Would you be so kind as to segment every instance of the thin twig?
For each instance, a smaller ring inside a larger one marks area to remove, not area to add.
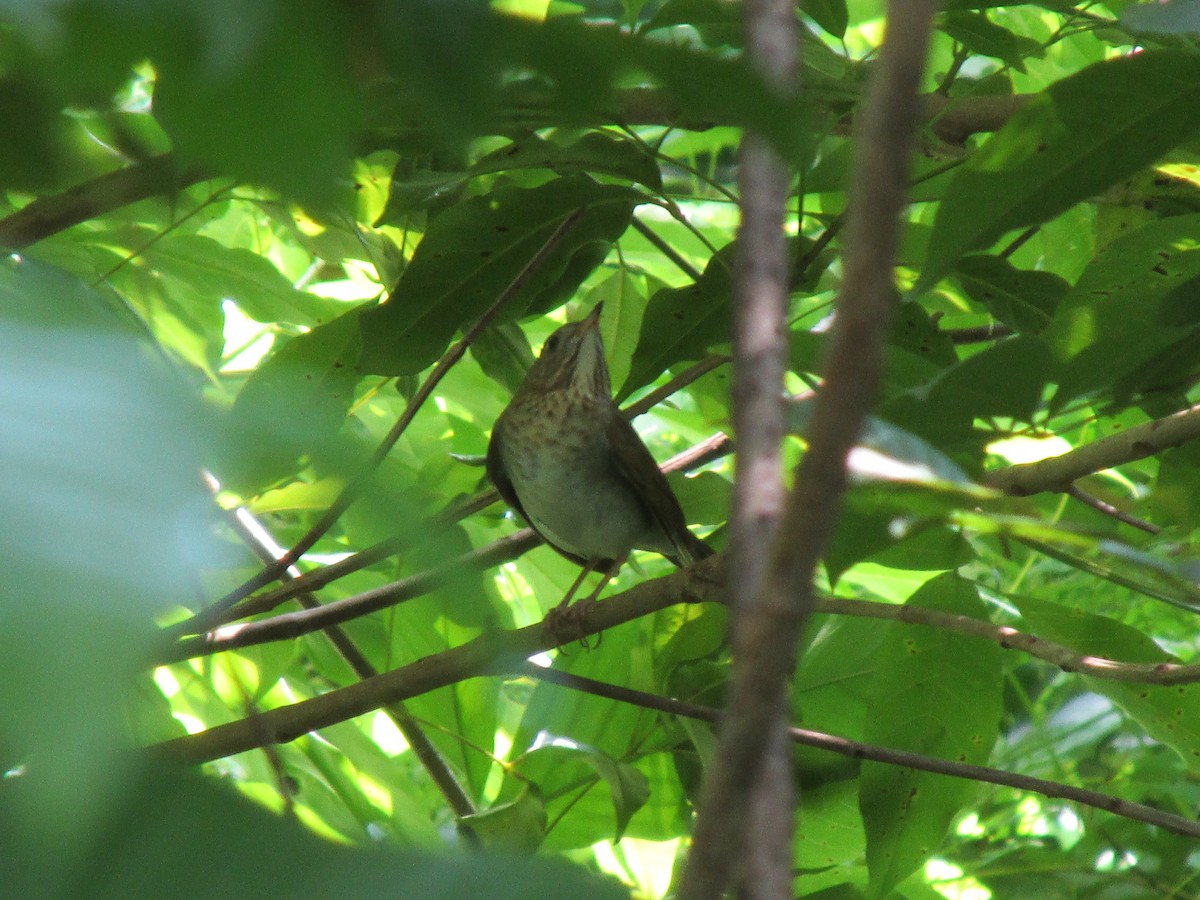
[[[677,251],[646,224],[635,216],[630,220],[633,227],[686,275],[694,281],[699,281],[702,273],[693,266]]]
[[[1156,808],[1067,784],[988,767],[941,759],[907,751],[886,748],[807,729],[791,727],[786,732],[793,743],[816,748],[854,759],[866,760],[1033,792],[1048,797],[1065,799],[1190,837],[1200,837],[1200,822],[1166,812]],[[525,662],[513,668],[514,674],[667,714],[716,723],[720,716],[716,709],[614,685],[555,669],[546,668]]]
[[[1120,509],[1112,504],[1083,490],[1076,484],[1071,484],[1065,492],[1070,496],[1100,512],[1128,525],[1154,535],[1161,534],[1161,527]]]
[[[382,707],[405,738],[413,752],[456,815],[461,818],[474,815],[477,811],[456,777],[419,724],[400,701]],[[285,551],[273,538],[267,528],[245,506],[226,511],[230,526],[263,563],[270,563],[280,558]],[[324,631],[326,636],[359,679],[371,678],[379,674],[344,631],[333,625]],[[307,610],[320,605],[316,597],[306,591],[295,598]],[[221,489],[216,479],[206,472],[205,479],[211,491],[215,494]],[[283,578],[292,579],[300,575],[299,570],[292,566],[285,571]],[[478,842],[473,830],[463,829],[468,841]]]

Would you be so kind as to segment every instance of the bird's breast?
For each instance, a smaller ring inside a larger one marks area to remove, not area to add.
[[[622,557],[634,547],[658,550],[665,540],[626,479],[614,465],[607,437],[606,410],[581,407],[569,409],[570,415],[560,415],[568,404],[550,402],[537,409],[511,410],[503,424],[501,453],[505,471],[532,525],[546,539],[567,552],[586,558],[612,559]]]

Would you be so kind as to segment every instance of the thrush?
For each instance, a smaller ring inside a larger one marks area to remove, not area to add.
[[[634,549],[657,552],[682,568],[710,555],[714,551],[690,532],[678,501],[651,454],[612,399],[609,373],[598,326],[602,305],[597,305],[586,319],[560,327],[545,341],[542,351],[493,428],[487,455],[487,474],[505,501],[558,553],[586,568],[558,608],[564,608],[587,572],[598,569],[611,577]],[[588,599],[594,599],[605,582]]]

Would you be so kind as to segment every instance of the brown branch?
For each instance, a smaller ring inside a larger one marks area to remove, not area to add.
[[[913,606],[888,604],[842,598],[824,598],[817,603],[816,612],[863,617],[944,629],[990,641],[1005,649],[1016,649],[1049,663],[1064,671],[1117,682],[1158,685],[1180,685],[1200,682],[1200,664],[1184,664],[1168,662],[1150,663],[1130,663],[1078,652],[1070,648],[1006,626],[966,616]]]
[[[732,424],[739,441],[730,525],[729,593],[734,641],[744,619],[755,616],[770,560],[761,550],[775,541],[786,496],[781,447],[786,430],[783,397],[788,351],[786,315],[790,292],[789,245],[785,230],[792,171],[761,134],[747,133],[740,146],[738,178],[741,216],[733,275],[734,305]],[[795,816],[793,778],[786,734],[791,710],[781,694],[773,718],[757,737],[763,746],[763,760],[747,801],[747,828],[730,829],[731,841],[706,847],[727,857],[718,868],[735,872],[739,895],[746,897],[791,897],[792,845]],[[743,7],[748,62],[776,89],[788,95],[797,92],[798,45],[794,0],[746,0]],[[699,808],[700,819],[727,814],[719,804]],[[703,890],[720,894],[725,886],[708,884]],[[689,897],[686,876],[682,896]]]
[[[125,168],[104,174],[57,194],[40,197],[0,221],[0,246],[12,250],[22,249],[61,231],[124,206],[159,194],[175,192],[204,179],[207,175],[197,168],[181,166],[173,154],[164,154]]]
[[[507,671],[517,662],[556,646],[558,640],[540,623],[517,630],[490,632],[474,640],[375,677],[290,706],[279,708],[160,745],[165,753],[192,764],[258,748],[267,743],[286,743],[308,732],[353,718],[395,701],[407,699],[470,678]],[[867,617],[947,629],[993,641],[1005,649],[1018,649],[1064,669],[1097,678],[1132,683],[1176,685],[1200,682],[1200,665],[1129,663],[1083,654],[1005,626],[935,610],[828,597],[817,604],[816,612]],[[724,557],[718,554],[695,567],[636,585],[582,611],[578,624],[584,638],[682,602],[724,602]]]
[[[793,743],[816,748],[857,760],[866,760],[1039,793],[1047,797],[1065,799],[1168,830],[1186,836],[1200,837],[1200,823],[1159,809],[1075,786],[1010,772],[994,768],[941,759],[911,752],[876,746],[820,732],[790,726],[786,736]],[[708,707],[610,684],[559,670],[541,667],[526,662],[514,667],[514,674],[672,715],[716,723],[719,717],[718,711]]]
[[[1065,492],[1076,479],[1119,465],[1147,457],[1200,437],[1200,405],[1196,405],[1167,417],[1151,421],[1105,437],[1058,456],[1032,463],[1013,465],[990,473],[987,479],[989,485],[1011,495],[1024,496],[1048,491]]]
[[[513,661],[556,648],[561,642],[543,622],[520,629],[486,633],[470,642],[354,684],[293,704],[157,745],[165,755],[186,763],[199,763],[258,748],[266,743],[287,743],[306,733],[342,722],[384,706],[471,678],[497,673],[512,665]],[[716,601],[721,595],[723,560],[719,554],[692,568],[644,583],[589,607],[581,618],[581,636],[591,635],[682,602]]]
[[[718,897],[728,881],[731,861],[722,849],[738,841],[747,823],[746,807],[763,763],[763,741],[783,704],[802,628],[815,603],[813,576],[836,519],[846,481],[845,462],[879,393],[887,328],[896,299],[893,270],[910,153],[921,108],[916,93],[924,67],[933,16],[939,4],[933,0],[892,0],[887,6],[887,29],[877,71],[859,124],[860,134],[847,226],[844,279],[837,301],[834,328],[825,365],[825,385],[818,397],[808,434],[809,450],[799,466],[760,599],[735,629],[733,673],[714,766],[704,790],[693,846],[679,895],[686,900]]]

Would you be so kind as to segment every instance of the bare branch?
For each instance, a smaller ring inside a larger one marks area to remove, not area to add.
[[[1024,496],[1047,491],[1065,492],[1076,479],[1125,463],[1144,458],[1200,437],[1200,404],[1166,417],[1142,424],[1108,436],[1058,456],[1036,462],[1010,466],[990,473],[987,480],[990,485],[1011,495]]]
[[[183,168],[173,154],[166,154],[97,177],[60,193],[41,197],[0,221],[0,246],[12,250],[21,249],[66,229],[124,206],[156,195],[178,191],[207,177],[200,169]]]
[[[1200,837],[1200,823],[1159,809],[1071,785],[1000,770],[872,745],[824,733],[794,727],[787,729],[787,737],[793,743],[824,750],[854,759],[867,760],[1038,793],[1046,797],[1066,799],[1186,836]],[[719,716],[718,710],[704,706],[621,687],[570,673],[524,663],[513,671],[526,677],[661,712],[716,723]]]
[[[895,300],[893,261],[899,237],[899,218],[904,199],[908,161],[920,112],[916,89],[923,71],[933,15],[939,5],[933,0],[897,0],[888,4],[887,29],[879,66],[863,113],[845,247],[845,276],[838,300],[834,330],[825,366],[826,386],[818,397],[809,434],[809,449],[798,470],[762,594],[735,630],[733,675],[716,764],[704,791],[701,810],[720,810],[719,815],[701,814],[680,895],[687,900],[718,897],[729,879],[730,859],[723,848],[737,844],[746,832],[749,797],[757,783],[763,760],[763,736],[770,733],[790,681],[799,634],[814,603],[812,578],[836,518],[846,478],[845,461],[875,400],[882,371],[884,339]]]

